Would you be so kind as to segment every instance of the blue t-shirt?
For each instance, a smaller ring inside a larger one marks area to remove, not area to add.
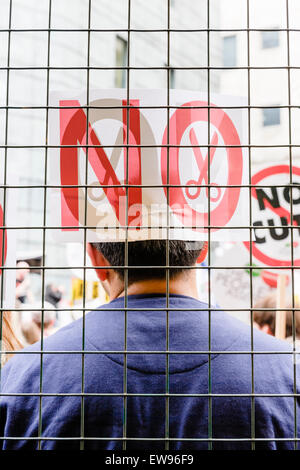
[[[251,354],[251,330],[247,325],[220,311],[206,312],[207,305],[187,296],[171,295],[169,301],[169,351],[178,353],[166,355],[167,331],[166,297],[158,294],[129,296],[125,336],[124,298],[119,298],[86,315],[84,323],[81,319],[69,325],[44,341],[42,359],[40,353],[40,342],[28,348],[8,362],[2,370],[2,393],[0,405],[0,437],[3,449],[37,449],[40,435],[42,449],[79,449],[81,436],[85,436],[84,449],[122,449],[122,436],[126,431],[127,449],[164,450],[164,437],[169,434],[171,450],[192,450],[209,448],[207,438],[212,437],[212,449],[251,449],[251,436],[256,438],[255,449],[293,449],[300,430],[299,397],[295,397],[295,370],[300,378],[300,370],[296,371],[290,346],[258,331],[254,331],[253,343],[256,354]],[[35,395],[42,392],[42,397]]]

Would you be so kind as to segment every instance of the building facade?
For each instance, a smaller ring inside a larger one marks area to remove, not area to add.
[[[40,256],[45,250],[45,265],[53,268],[45,271],[45,285],[50,282],[62,283],[70,289],[70,269],[54,269],[53,267],[69,268],[70,264],[65,246],[56,244],[52,237],[54,229],[42,230],[49,226],[50,188],[38,187],[49,184],[49,160],[46,146],[47,140],[47,107],[50,91],[55,90],[102,89],[127,86],[127,70],[115,69],[115,67],[127,67],[128,47],[130,64],[133,68],[129,74],[129,88],[167,88],[167,67],[170,63],[170,87],[206,91],[208,74],[205,68],[209,63],[221,64],[221,42],[219,33],[211,35],[209,57],[207,47],[207,0],[170,1],[169,24],[167,2],[138,0],[131,0],[130,25],[128,21],[128,2],[124,0],[71,0],[52,0],[49,15],[49,2],[36,0],[13,0],[10,20],[10,0],[0,0],[0,106],[0,133],[1,145],[9,147],[0,149],[2,162],[7,161],[7,170],[14,174],[20,187],[15,189],[18,207],[16,226],[21,227],[17,231],[17,247],[20,257]],[[219,26],[219,2],[214,0],[210,2],[210,22],[215,27]],[[220,74],[216,71],[209,76],[211,92],[219,91]],[[41,278],[36,289],[41,289]],[[187,28],[198,32],[186,32]],[[83,264],[83,257],[78,264]],[[91,7],[89,17],[89,2]]]
[[[299,27],[300,5],[299,1],[271,0],[253,0],[249,2],[249,12],[247,12],[247,2],[238,0],[225,0],[220,3],[220,23],[222,31],[222,65],[229,68],[222,71],[220,78],[220,89],[222,93],[227,94],[239,95],[248,97],[248,104],[253,107],[250,112],[250,132],[249,143],[255,146],[269,146],[269,148],[251,148],[251,160],[254,173],[259,165],[264,164],[289,163],[291,155],[294,163],[299,162],[300,154],[300,149],[295,147],[289,152],[289,145],[299,145],[300,117],[299,103],[300,97],[300,71],[296,69],[300,66],[299,38],[299,32],[292,30]],[[249,34],[246,33],[249,24]],[[292,109],[289,115],[289,105]],[[247,67],[251,67],[249,73]],[[289,8],[287,13],[287,4]]]

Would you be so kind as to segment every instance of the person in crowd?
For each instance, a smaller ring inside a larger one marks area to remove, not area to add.
[[[23,346],[20,339],[18,336],[14,322],[14,319],[11,312],[4,311],[0,316],[0,329],[2,338],[1,345],[2,345],[1,350],[1,366],[3,366],[7,361],[13,357],[13,352],[22,349]]]
[[[22,333],[28,345],[29,344],[33,344],[41,340],[42,328],[42,321],[43,323],[43,336],[47,337],[56,332],[57,330],[55,326],[56,320],[56,313],[55,309],[52,304],[45,301],[44,304],[44,315],[40,309],[40,303],[31,304],[27,304],[26,307],[28,309],[32,308],[32,311],[28,310],[22,312],[21,321],[21,327]]]
[[[51,283],[46,286],[45,300],[56,308],[58,308],[59,305],[63,298],[65,291],[63,286],[56,286],[55,284]]]
[[[30,287],[30,267],[28,263],[24,261],[20,261],[17,263],[16,276],[16,300],[22,304],[28,302],[33,302],[33,298],[32,293]]]
[[[275,335],[276,307],[277,301],[276,294],[271,294],[261,299],[255,304],[253,312],[253,318],[254,324],[257,328],[266,333],[273,336]],[[300,309],[298,302],[295,302],[294,309],[299,309],[299,310],[293,310],[292,304],[287,306],[286,315],[286,340],[292,343],[293,339],[293,318],[294,316],[295,338],[299,346],[300,344]]]
[[[293,449],[295,445],[295,431],[299,435],[300,420],[295,421],[295,413],[299,413],[299,388],[294,389],[293,357],[290,345],[255,329],[253,338],[255,350],[261,353],[253,356],[250,327],[222,311],[211,309],[197,299],[196,262],[201,260],[204,248],[202,243],[171,240],[149,240],[128,243],[128,258],[125,254],[125,243],[113,242],[88,244],[88,252],[101,282],[105,282],[110,301],[44,340],[42,359],[40,342],[31,346],[7,363],[2,372],[2,396],[0,402],[0,433],[3,449],[37,449],[40,441],[41,449],[101,449],[120,450],[125,443],[127,449],[164,450],[167,437],[170,450],[223,449],[251,449],[255,438],[255,449]],[[49,394],[42,399],[42,431],[39,422],[40,397],[33,394],[40,392],[41,360],[43,367],[43,393]],[[169,266],[165,269],[167,246]],[[253,407],[253,388],[257,396]]]

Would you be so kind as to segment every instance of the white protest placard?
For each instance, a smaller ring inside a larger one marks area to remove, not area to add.
[[[273,290],[265,280],[265,271],[254,265],[252,270],[249,269],[249,254],[242,244],[237,242],[232,244],[226,243],[222,247],[222,254],[216,256],[211,270],[211,290],[214,294],[214,300],[217,305],[239,319],[250,322],[250,305],[255,305],[257,301],[271,294]],[[214,264],[217,268],[213,269]]]
[[[82,242],[84,238],[82,227],[87,227],[86,241],[112,241],[161,239],[207,240],[209,226],[212,240],[248,240],[249,231],[237,227],[247,227],[249,220],[249,207],[248,188],[241,187],[249,182],[247,149],[243,148],[247,141],[247,124],[246,99],[212,94],[208,107],[207,94],[193,91],[170,90],[170,110],[165,109],[167,95],[165,90],[130,90],[130,98],[128,103],[126,89],[89,91],[89,104],[86,99],[86,92],[51,92],[49,116],[49,144],[56,147],[50,149],[52,196],[52,223],[61,229],[55,231],[58,239],[62,241]]]
[[[264,167],[254,174],[252,178],[252,185],[258,185],[252,188],[252,220],[255,227],[252,245],[252,257],[256,263],[269,267],[281,267],[300,266],[300,167],[281,164],[272,166]],[[245,242],[245,246],[249,251],[250,247],[250,242]],[[290,174],[292,177],[293,189],[290,188]],[[290,226],[294,226],[292,241]],[[293,215],[291,212],[291,207],[293,207]],[[292,263],[292,251],[294,259]]]
[[[261,275],[262,279],[272,288],[277,288],[280,274],[284,275],[289,289],[291,288],[291,266],[300,266],[300,168],[295,166],[290,167],[287,163],[269,166],[262,166],[252,177],[252,199],[252,216],[253,226],[252,257],[253,263],[264,268]],[[294,285],[295,293],[299,296],[300,292],[297,281]],[[244,243],[249,255],[250,247],[250,241]],[[292,239],[290,226],[294,226]],[[296,269],[294,275],[295,279],[299,276]],[[291,181],[294,188],[289,187]]]

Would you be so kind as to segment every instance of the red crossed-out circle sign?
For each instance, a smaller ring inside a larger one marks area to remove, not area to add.
[[[208,103],[201,101],[193,101],[184,104],[174,112],[164,133],[162,145],[166,146],[168,143],[168,132],[169,134],[169,158],[167,147],[162,147],[161,154],[161,163],[162,181],[164,185],[181,185],[179,170],[179,147],[172,147],[173,144],[179,146],[183,135],[186,129],[192,124],[198,122],[208,122],[208,114],[209,114],[210,123],[216,127],[222,136],[225,145],[237,147],[226,147],[228,166],[228,172],[227,185],[241,185],[242,181],[243,167],[243,155],[238,133],[231,119],[222,109],[210,103],[210,114],[208,111]],[[182,187],[169,187],[169,204],[172,210],[181,220],[184,225],[194,225],[192,221],[201,220],[201,225],[207,226],[209,221],[209,216],[207,212],[197,212],[189,205]],[[232,217],[235,211],[239,200],[240,192],[240,187],[226,188],[220,203],[210,213],[210,225],[226,226]],[[197,227],[195,231],[208,232],[208,229]],[[163,186],[166,195],[167,197],[167,187]],[[168,165],[169,167],[169,182],[168,179]],[[210,230],[217,231],[218,227]]]
[[[285,174],[290,175],[290,165],[277,165],[270,167],[266,168],[253,175],[252,180],[252,185],[256,185],[266,178],[276,174]],[[280,260],[269,256],[264,253],[260,250],[255,242],[252,242],[252,253],[253,257],[254,257],[265,265],[270,266],[291,266],[291,260]],[[281,208],[277,209],[271,209],[279,215],[285,215],[284,212],[288,212],[284,209]],[[300,168],[292,166],[292,174],[300,176]],[[251,192],[252,196],[256,199],[256,189],[252,187]],[[293,261],[293,265],[300,266],[300,259],[296,259]],[[244,244],[249,251],[250,249],[250,242],[244,242]],[[287,213],[287,218],[290,218],[290,213]],[[272,207],[267,204],[266,204],[267,207]]]

